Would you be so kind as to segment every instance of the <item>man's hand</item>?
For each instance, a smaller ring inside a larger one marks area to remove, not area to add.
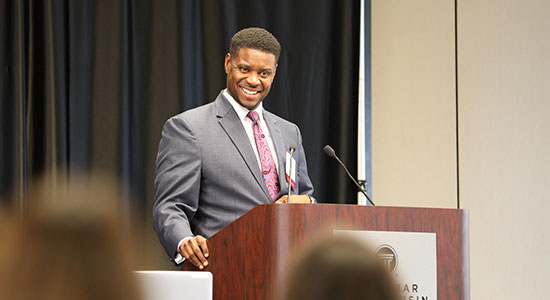
[[[190,261],[194,265],[201,270],[208,266],[208,262],[206,259],[209,255],[209,251],[207,245],[207,240],[203,237],[199,235],[191,238],[185,241],[181,246],[179,250],[182,256],[184,256],[186,260]]]
[[[311,203],[311,199],[309,196],[305,195],[291,195],[290,199],[290,203]],[[276,204],[287,203],[288,203],[288,195],[284,195],[275,201]]]

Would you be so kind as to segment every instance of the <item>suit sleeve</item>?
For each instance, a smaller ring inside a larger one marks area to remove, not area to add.
[[[155,203],[153,207],[153,226],[162,245],[170,258],[174,259],[179,241],[188,236],[193,236],[190,224],[197,209],[199,200],[201,173],[201,149],[193,130],[183,118],[178,116],[170,119],[166,122],[163,129],[156,162],[155,193]]]
[[[302,140],[301,133],[298,127],[295,125],[297,136],[298,141],[296,151],[297,175],[297,194],[304,195],[313,196],[314,189],[311,181],[308,174],[307,162],[306,161],[305,151],[302,144]]]

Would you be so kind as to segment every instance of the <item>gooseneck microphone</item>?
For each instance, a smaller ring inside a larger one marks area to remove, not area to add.
[[[372,206],[376,205],[374,203],[367,194],[364,190],[363,188],[350,173],[342,161],[339,159],[334,150],[331,146],[327,145],[323,148],[323,149],[326,154],[331,157],[337,160],[342,167],[343,167],[346,172],[348,176],[355,184],[361,193],[365,196]]]
[[[291,143],[289,148],[290,158],[289,157],[290,160],[288,174],[288,190],[287,203],[290,203],[291,192],[292,182],[292,175],[293,169],[292,171],[293,166],[292,162],[293,154],[296,148],[296,144],[295,143]]]

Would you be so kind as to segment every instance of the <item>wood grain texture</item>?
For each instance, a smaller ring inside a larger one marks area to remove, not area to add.
[[[453,209],[390,207],[373,207],[350,205],[326,204],[287,204],[283,205],[261,205],[255,208],[219,232],[208,240],[210,252],[208,271],[212,272],[214,277],[214,300],[240,300],[275,299],[274,295],[282,282],[288,257],[306,241],[324,231],[336,229],[417,232],[429,232],[436,233],[437,241],[437,262],[438,300],[447,300],[469,299],[468,215],[467,211]],[[184,270],[198,270],[186,263]]]

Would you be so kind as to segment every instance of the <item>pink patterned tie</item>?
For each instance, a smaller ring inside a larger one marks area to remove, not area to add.
[[[247,116],[247,117],[251,119],[253,123],[253,127],[254,137],[257,149],[260,159],[263,176],[270,195],[273,202],[279,191],[278,184],[278,178],[277,171],[269,146],[267,140],[264,135],[261,128],[258,123],[259,119],[258,113],[254,111],[250,111]]]

